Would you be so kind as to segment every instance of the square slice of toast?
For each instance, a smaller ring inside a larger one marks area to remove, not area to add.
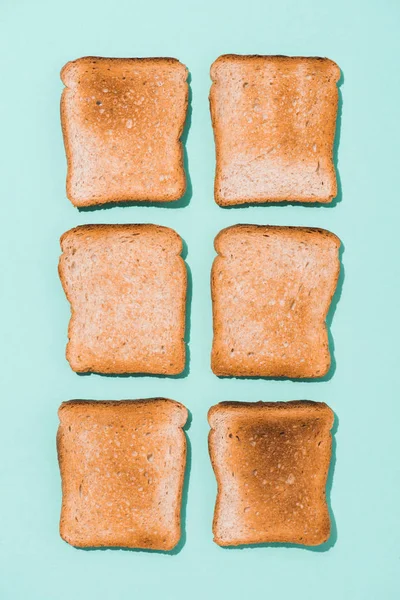
[[[162,550],[172,550],[179,541],[181,533],[181,505],[186,459],[186,438],[182,428],[187,420],[187,409],[180,403],[165,399],[149,399],[130,401],[86,401],[76,400],[63,403],[58,411],[60,422],[57,437],[57,445],[62,485],[62,504],[60,524],[60,535],[68,543],[77,547],[120,547]]]
[[[71,306],[71,317],[68,333],[69,340],[66,355],[72,369],[77,372],[93,372],[109,374],[142,373],[173,375],[181,373],[185,366],[185,317],[187,278],[185,263],[180,255],[182,251],[182,240],[174,230],[156,225],[86,225],[67,231],[61,238],[62,253],[59,264],[60,279]]]
[[[83,207],[113,202],[140,201],[172,201],[181,198],[185,192],[186,184],[183,160],[183,149],[180,140],[184,127],[188,104],[187,68],[176,59],[168,58],[111,58],[85,57],[66,64],[60,74],[65,87],[61,102],[61,120],[68,165],[67,182],[67,196],[76,207]]]
[[[333,161],[333,151],[338,105],[338,92],[337,83],[340,77],[340,68],[332,61],[325,58],[270,56],[248,56],[226,55],[218,58],[211,67],[212,84],[210,94],[210,105],[216,148],[215,201],[222,206],[274,202],[329,203],[337,194],[336,176]]]
[[[213,322],[214,334],[211,363],[213,372],[220,376],[253,376],[299,378],[321,378],[329,372],[331,362],[327,329],[325,321],[337,284],[340,268],[339,254],[340,240],[333,234],[325,230],[309,228],[247,225],[237,225],[221,231],[215,239],[215,248],[218,254],[213,263],[211,281],[213,308]]]
[[[334,422],[334,414],[326,404],[306,401],[287,402],[259,402],[255,403],[223,402],[211,408],[208,415],[211,430],[209,436],[209,451],[218,486],[213,525],[214,541],[222,546],[281,542],[312,546],[326,542],[330,535],[330,520],[325,491],[331,456],[332,439],[330,431]]]

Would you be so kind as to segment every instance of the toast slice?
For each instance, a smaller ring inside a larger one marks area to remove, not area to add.
[[[62,485],[62,504],[60,524],[60,535],[68,543],[77,547],[120,547],[162,550],[171,550],[179,541],[181,533],[181,505],[186,459],[186,438],[182,429],[187,419],[187,409],[180,403],[165,399],[150,399],[133,401],[72,401],[63,403],[58,411],[60,422],[57,437],[57,445]]]
[[[61,102],[61,120],[68,165],[67,184],[67,196],[76,207],[83,207],[113,202],[140,201],[174,201],[184,196],[186,186],[183,158],[183,149],[180,140],[184,127],[188,104],[187,68],[176,59],[168,58],[109,58],[85,57],[66,64],[61,72],[61,78],[65,86]]]
[[[110,374],[141,373],[172,375],[181,373],[185,366],[185,345],[184,341],[187,277],[185,264],[180,254],[182,250],[182,240],[176,232],[169,228],[153,225],[88,225],[75,228],[65,233],[61,238],[62,253],[59,264],[59,274],[65,293],[71,305],[71,317],[68,333],[69,338],[66,355],[72,369],[77,372],[93,372]]]
[[[210,94],[210,105],[216,148],[215,201],[222,206],[285,201],[307,203],[313,202],[328,203],[337,195],[336,175],[333,160],[333,151],[338,103],[337,83],[340,77],[340,69],[332,60],[322,58],[272,56],[248,56],[226,55],[218,58],[211,67],[212,84]]]
[[[331,363],[327,330],[325,321],[337,283],[340,269],[339,253],[340,241],[335,235],[325,230],[308,228],[247,225],[237,225],[221,231],[215,239],[215,248],[218,254],[213,264],[211,282],[212,291],[214,335],[211,361],[213,373],[222,376],[254,376],[300,378],[321,378],[329,371]]]
[[[211,429],[209,436],[209,451],[218,486],[213,525],[214,541],[221,546],[280,542],[311,546],[323,544],[330,537],[330,520],[325,491],[331,456],[331,431],[334,421],[334,414],[326,404],[306,401],[287,402],[259,402],[255,403],[223,402],[210,408],[208,418]]]

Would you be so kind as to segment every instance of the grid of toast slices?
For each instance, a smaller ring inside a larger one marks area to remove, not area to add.
[[[187,489],[187,407],[166,397],[120,401],[70,400],[60,405],[57,446],[62,488],[60,536],[74,547],[119,547],[169,552],[182,546],[182,501]],[[238,224],[221,230],[214,242],[216,254],[211,273],[213,332],[210,367],[217,377],[319,380],[333,373],[327,319],[339,281],[341,241],[335,234],[319,228]],[[325,204],[334,201],[338,190],[334,159],[340,68],[327,58],[307,57],[223,55],[211,65],[210,111],[215,143],[215,201],[220,207],[276,203]],[[59,276],[71,309],[66,357],[73,372],[110,375],[185,376],[187,359],[186,314],[188,278],[181,237],[173,229],[156,224],[81,225],[62,234]],[[87,57],[68,62],[62,70],[61,122],[67,161],[66,195],[76,208],[102,207],[128,203],[175,202],[186,195],[184,144],[189,99],[188,68],[175,58],[111,58]],[[288,402],[222,402],[209,408],[209,453],[218,488],[212,528],[215,542],[222,546],[286,544],[317,546],[330,541],[331,519],[326,489],[331,465],[334,412],[323,402],[296,400]]]

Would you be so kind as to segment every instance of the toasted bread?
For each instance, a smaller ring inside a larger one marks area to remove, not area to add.
[[[57,436],[57,444],[62,485],[62,504],[60,524],[60,535],[68,543],[77,547],[121,547],[164,550],[171,550],[178,543],[181,533],[181,504],[186,458],[186,438],[182,429],[187,419],[187,409],[181,404],[167,399],[151,399],[132,401],[77,401],[64,402],[59,409],[60,424]]]
[[[340,269],[339,253],[340,241],[335,235],[325,230],[308,228],[247,225],[237,225],[221,231],[215,239],[215,248],[218,254],[213,264],[211,281],[212,293],[214,334],[211,363],[213,372],[221,376],[252,376],[302,378],[321,378],[329,372],[331,362],[327,329],[325,321],[337,283]]]
[[[208,417],[211,428],[209,436],[209,451],[218,486],[218,491],[213,524],[214,541],[221,546],[280,542],[314,546],[324,543],[330,537],[330,520],[325,491],[331,456],[331,430],[334,420],[333,412],[326,404],[306,401],[263,403],[224,402],[210,408]]]
[[[177,60],[169,58],[133,58],[129,59],[86,57],[65,64],[61,72],[61,78],[66,87],[63,91],[61,105],[61,119],[68,165],[67,184],[67,196],[76,207],[83,207],[113,202],[140,201],[172,201],[182,197],[186,188],[182,145],[179,140],[183,132],[188,103],[187,68]]]
[[[61,238],[62,253],[59,265],[59,272],[63,287],[71,306],[71,318],[69,326],[69,339],[66,355],[72,369],[77,372],[93,372],[110,374],[143,373],[174,375],[183,372],[185,364],[185,345],[184,341],[187,277],[185,264],[180,254],[182,250],[182,239],[171,229],[154,225],[89,225],[78,227],[67,232]]]
[[[336,175],[333,160],[333,151],[338,103],[337,83],[340,77],[339,67],[332,60],[321,58],[270,56],[248,56],[226,55],[218,58],[211,67],[212,85],[210,95],[210,106],[215,139],[217,160],[215,183],[215,201],[222,206],[250,203],[283,202],[330,203],[337,193]]]

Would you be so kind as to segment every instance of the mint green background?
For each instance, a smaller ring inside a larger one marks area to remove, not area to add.
[[[178,0],[145,2],[90,0],[46,1],[2,0],[0,5],[1,223],[1,299],[0,564],[0,599],[5,600],[139,599],[246,598],[388,600],[399,598],[399,428],[400,406],[398,389],[399,225],[399,49],[400,4],[394,0],[307,0],[299,3],[286,0],[210,1],[195,4]],[[184,402],[194,417],[188,432],[193,450],[186,515],[186,542],[179,553],[171,555],[126,551],[82,551],[70,547],[59,538],[60,483],[55,448],[58,405],[69,398],[117,399],[165,396]],[[209,66],[218,55],[228,52],[327,56],[337,61],[344,74],[339,166],[343,197],[334,207],[273,206],[223,210],[213,202],[214,147],[208,108]],[[332,324],[337,369],[332,379],[322,382],[306,382],[218,379],[210,372],[209,355],[212,335],[209,272],[214,255],[213,238],[221,228],[240,222],[249,223],[318,226],[332,230],[344,241],[344,285]],[[110,56],[175,56],[189,66],[192,77],[192,120],[187,142],[193,196],[185,208],[127,207],[79,213],[65,197],[65,160],[59,121],[60,69],[66,61],[88,54]],[[64,357],[69,309],[57,276],[60,234],[79,223],[109,223],[152,222],[175,228],[186,241],[193,280],[190,343],[190,375],[181,379],[138,377],[118,378],[74,375]],[[211,524],[216,488],[207,453],[207,408],[221,400],[285,400],[302,398],[328,402],[338,415],[336,463],[331,500],[337,526],[337,542],[325,552],[279,547],[227,550],[212,543]]]

